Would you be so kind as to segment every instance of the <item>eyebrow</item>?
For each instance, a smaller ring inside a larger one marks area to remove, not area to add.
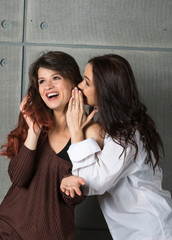
[[[58,75],[62,76],[59,72],[55,72],[57,73],[52,74],[52,77],[56,75]],[[44,77],[39,77],[41,78],[37,78],[39,79],[37,80],[44,79]]]
[[[87,80],[91,81],[85,74],[84,76]]]

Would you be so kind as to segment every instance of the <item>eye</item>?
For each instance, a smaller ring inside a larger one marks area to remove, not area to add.
[[[89,84],[86,80],[85,82],[88,87],[89,85]]]
[[[57,80],[62,79],[58,76],[54,76],[53,79],[53,80]]]
[[[86,86],[90,86],[90,83],[88,79],[86,79],[88,78],[84,76],[83,81],[84,82]]]
[[[84,80],[86,85],[89,86],[89,84],[87,80]]]
[[[46,81],[42,79],[38,81],[39,86],[40,85],[44,83]]]

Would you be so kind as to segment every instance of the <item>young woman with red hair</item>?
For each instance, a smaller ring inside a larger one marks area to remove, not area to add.
[[[1,155],[5,155],[10,158],[9,169],[9,174],[12,184],[0,206],[0,239],[19,240],[36,240],[40,239],[49,240],[72,240],[74,233],[74,206],[83,200],[85,196],[76,196],[75,198],[67,197],[60,189],[61,179],[71,174],[72,165],[69,158],[67,151],[70,145],[70,134],[66,120],[66,112],[69,100],[71,96],[71,90],[81,82],[81,77],[78,65],[74,59],[68,54],[61,52],[48,52],[40,57],[30,66],[29,73],[29,87],[27,93],[20,106],[20,113],[17,127],[8,135],[8,141],[1,149]],[[99,125],[93,125],[85,131],[86,137],[94,136],[93,128],[97,128]],[[83,179],[80,184],[84,184]]]

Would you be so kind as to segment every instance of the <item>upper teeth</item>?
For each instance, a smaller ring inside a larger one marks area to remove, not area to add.
[[[49,92],[48,97],[57,96],[59,94],[57,93],[50,93]]]

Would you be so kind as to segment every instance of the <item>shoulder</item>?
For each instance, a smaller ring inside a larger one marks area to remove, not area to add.
[[[95,140],[99,145],[102,150],[103,147],[104,140],[105,134],[105,132],[101,126],[102,125],[97,124],[99,123],[91,122],[87,128],[85,130],[85,135],[86,139],[89,138],[94,138]]]

